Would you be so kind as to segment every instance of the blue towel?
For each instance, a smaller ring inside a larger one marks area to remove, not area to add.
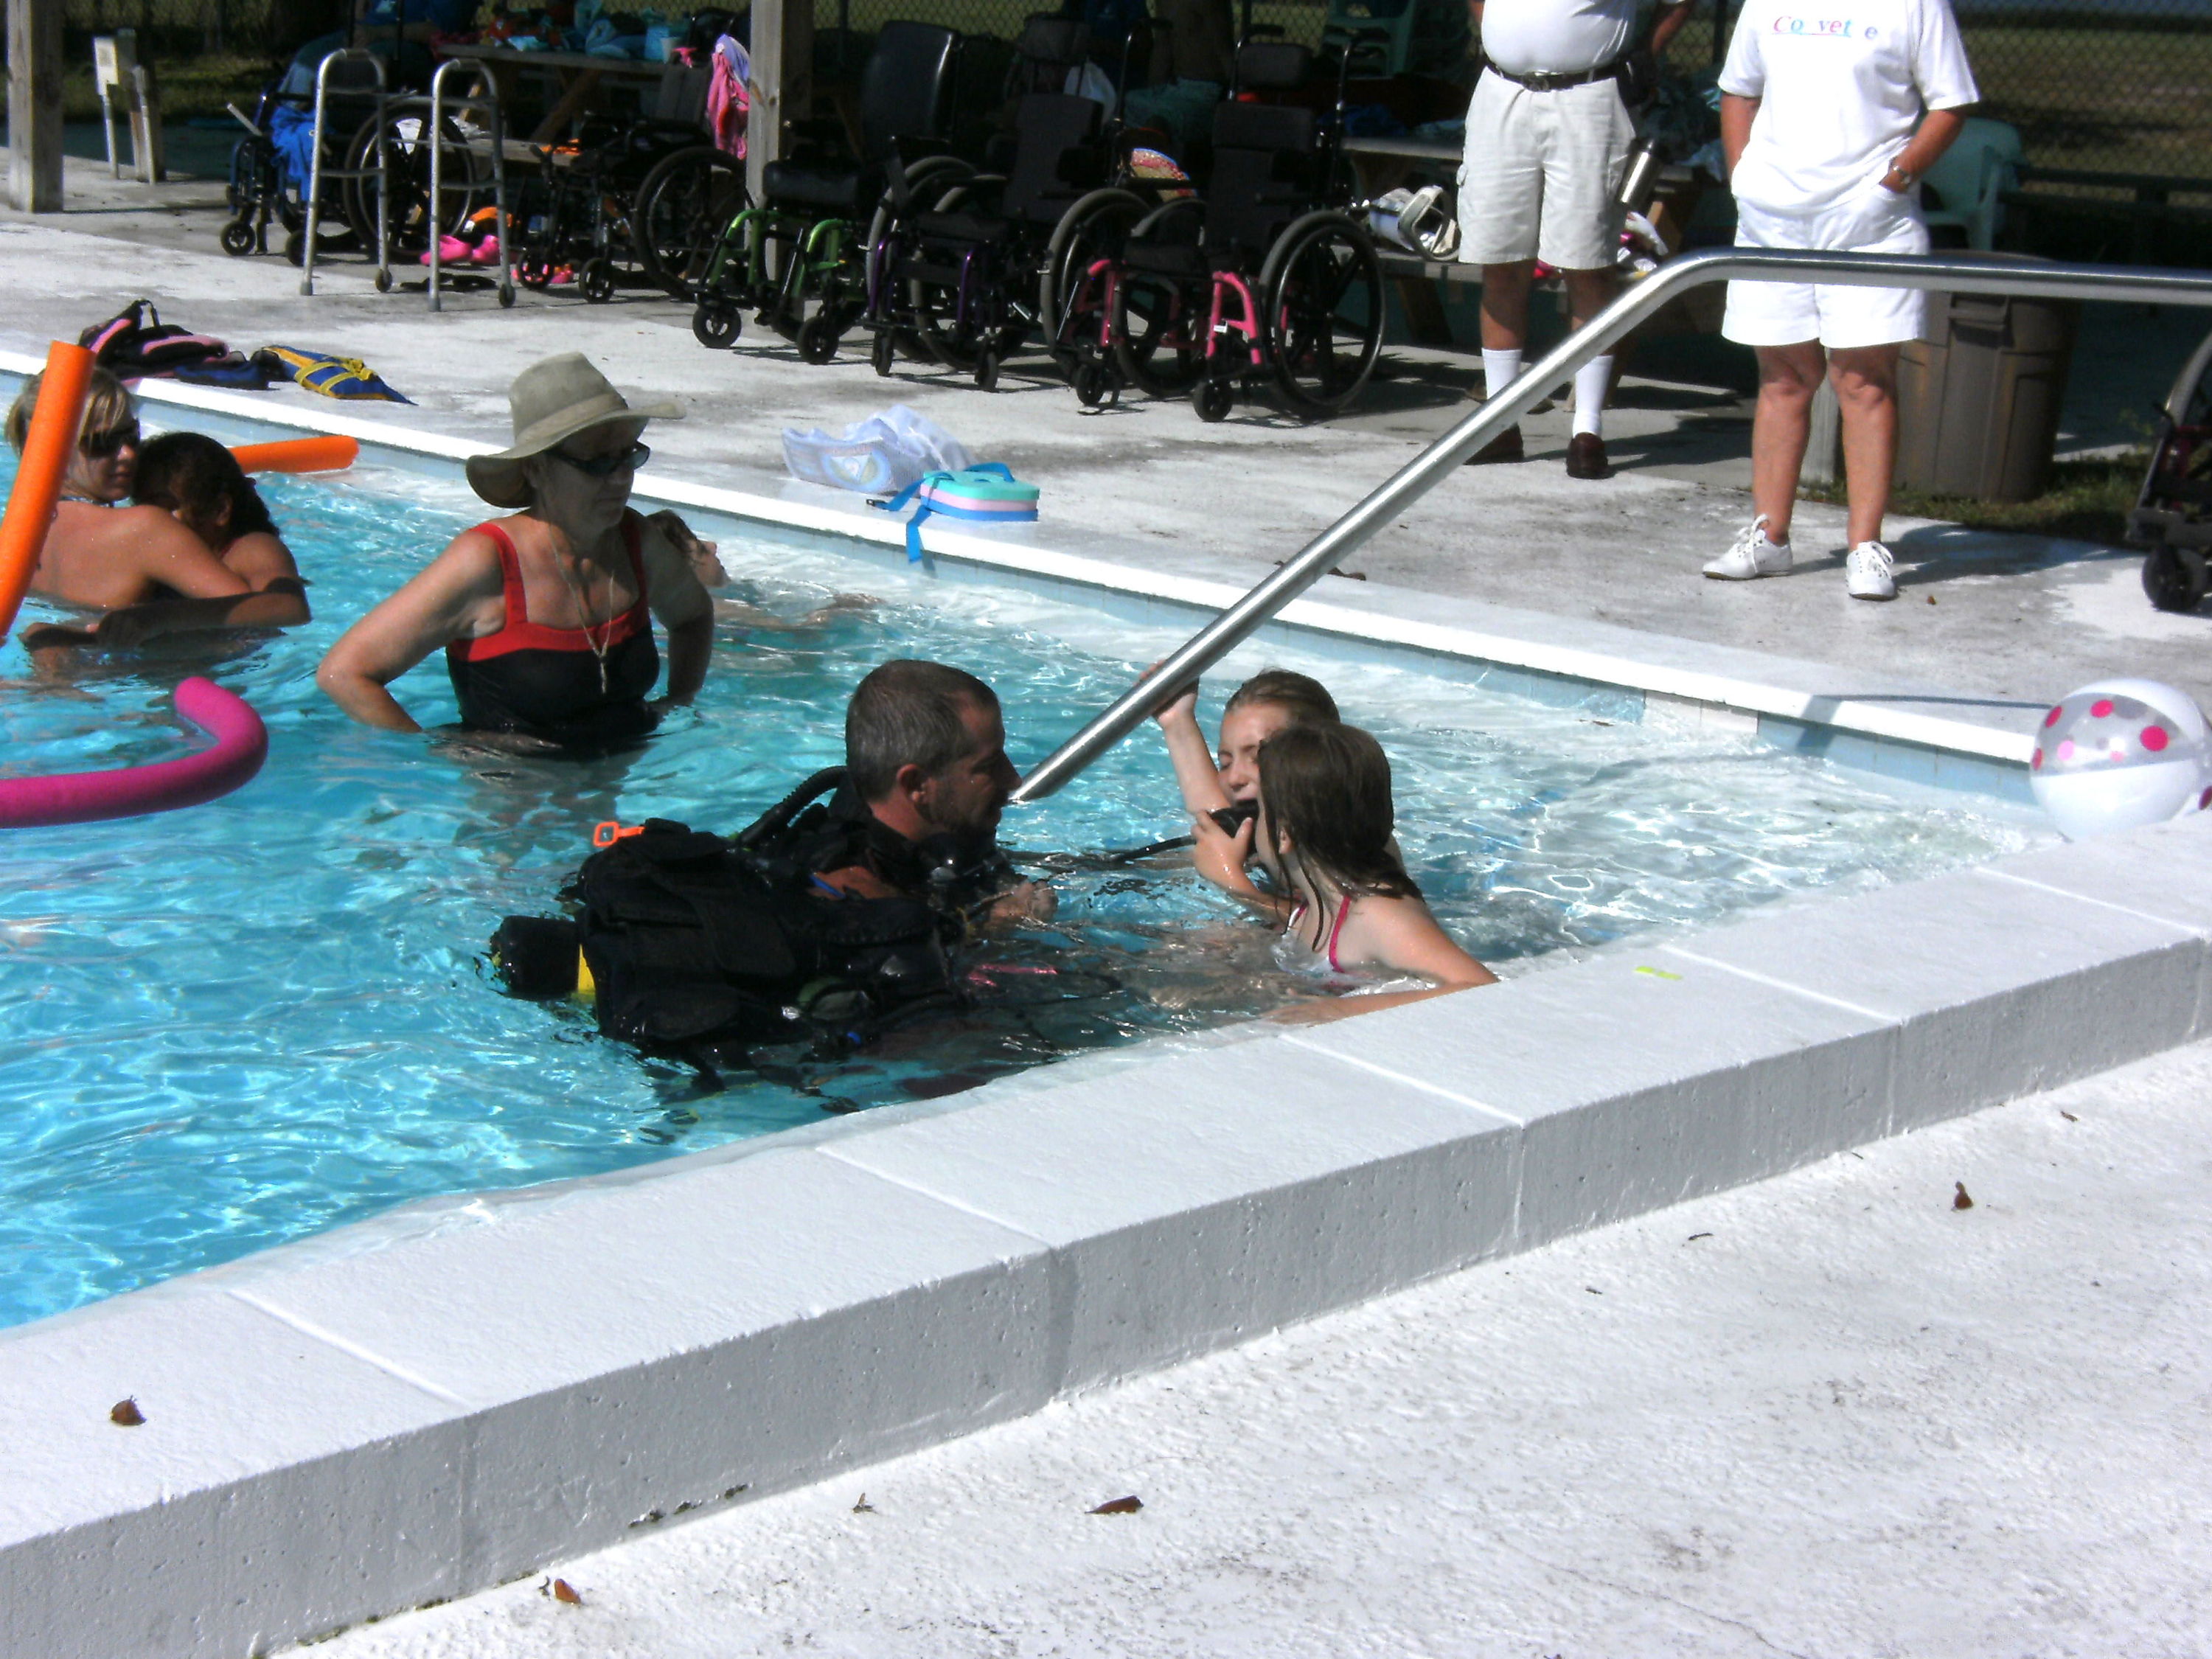
[[[312,112],[280,103],[270,111],[269,135],[283,163],[287,181],[303,199],[309,189],[313,158]]]

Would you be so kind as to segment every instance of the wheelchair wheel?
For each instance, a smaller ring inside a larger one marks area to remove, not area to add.
[[[742,332],[743,319],[741,312],[734,306],[710,299],[702,299],[693,312],[691,325],[695,338],[708,349],[722,349],[732,346]]]
[[[1292,225],[1272,247],[1261,271],[1262,318],[1267,351],[1277,383],[1294,409],[1326,413],[1346,407],[1363,389],[1379,353],[1384,318],[1381,266],[1371,240],[1363,229],[1339,213],[1310,214]]]
[[[304,231],[289,232],[285,237],[283,248],[283,255],[289,263],[297,267],[304,265],[306,240]]]
[[[1085,302],[1084,278],[1097,259],[1117,254],[1128,230],[1148,211],[1148,204],[1133,192],[1116,186],[1095,190],[1073,203],[1054,226],[1039,274],[1039,317],[1049,346],[1057,350],[1098,340],[1100,318],[1093,312],[1083,318],[1073,313]]]
[[[988,345],[977,355],[973,373],[974,384],[980,389],[988,392],[995,391],[999,381],[1000,360],[996,350]]]
[[[449,119],[443,125],[447,147],[441,160],[440,201],[429,201],[430,153],[422,115],[403,114],[391,117],[385,140],[394,185],[386,217],[392,253],[414,253],[428,248],[431,236],[455,234],[479,208],[490,205],[493,183],[489,157],[466,147],[461,130]],[[377,183],[374,177],[343,180],[338,196],[343,220],[364,251],[374,251],[377,223]],[[373,115],[356,130],[345,150],[345,166],[355,172],[375,167],[378,124]]]
[[[1080,404],[1085,407],[1096,409],[1109,406],[1118,401],[1120,385],[1110,370],[1104,364],[1086,359],[1076,364],[1070,375],[1070,382]]]
[[[252,253],[255,251],[256,238],[253,228],[246,220],[240,218],[226,222],[220,232],[220,244],[226,254],[234,257],[242,257]]]
[[[1155,398],[1177,398],[1189,392],[1205,369],[1202,307],[1196,292],[1170,277],[1146,272],[1127,272],[1119,288],[1113,325],[1115,362],[1123,380]]]
[[[1200,380],[1191,390],[1191,400],[1200,420],[1208,423],[1216,423],[1225,420],[1233,409],[1235,399],[1235,385],[1230,379],[1208,375]]]
[[[2143,562],[2142,580],[2147,597],[2157,610],[2185,613],[2196,610],[2208,591],[2208,566],[2204,553],[2198,549],[2177,547],[2162,543],[2153,548]]]
[[[617,284],[617,273],[612,261],[603,257],[588,260],[578,273],[578,289],[586,301],[594,305],[608,303],[613,297]]]
[[[878,377],[887,378],[892,374],[897,350],[896,342],[891,331],[884,330],[876,334],[871,350],[871,363]]]
[[[825,307],[806,320],[799,330],[796,343],[801,360],[811,365],[823,365],[834,361],[843,333],[840,319],[835,313]]]
[[[745,200],[744,170],[738,161],[716,148],[702,145],[676,151],[657,163],[640,183],[630,217],[637,256],[645,276],[677,298],[695,299],[719,239]]]

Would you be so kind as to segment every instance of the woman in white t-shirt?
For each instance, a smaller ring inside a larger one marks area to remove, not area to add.
[[[1723,141],[1739,210],[1738,246],[1888,253],[1924,254],[1929,241],[1916,198],[1917,179],[1960,134],[1965,109],[1979,96],[1948,0],[1837,0],[1820,15],[1784,0],[1746,0],[1721,78]],[[1849,512],[1846,587],[1855,599],[1894,598],[1891,555],[1880,538],[1893,470],[1896,434],[1895,376],[1900,346],[1923,331],[1926,296],[1919,289],[1765,282],[1731,282],[1723,333],[1757,349],[1761,381],[1753,437],[1754,520],[1725,554],[1703,567],[1709,578],[1745,580],[1786,573],[1792,562],[1788,533],[1814,395],[1825,371],[1839,398]]]

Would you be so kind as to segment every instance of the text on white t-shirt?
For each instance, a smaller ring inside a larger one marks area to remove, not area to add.
[[[1731,182],[1739,200],[1773,212],[1812,212],[1836,204],[1856,190],[1875,185],[1909,140],[1924,109],[1957,108],[1978,101],[1979,94],[1948,0],[1747,0],[1739,15],[1719,83],[1723,93],[1762,100]]]

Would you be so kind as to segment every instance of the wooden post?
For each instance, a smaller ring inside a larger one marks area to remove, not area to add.
[[[757,204],[765,200],[762,178],[766,165],[787,153],[789,125],[810,118],[812,106],[813,0],[755,0],[751,14],[750,109],[748,119],[746,179],[750,199]]]
[[[165,147],[157,86],[151,66],[141,64],[133,65],[131,71],[131,104],[134,165],[140,181],[149,184],[163,182],[166,179]]]
[[[8,0],[9,194],[18,211],[60,212],[63,206],[62,0]]]

